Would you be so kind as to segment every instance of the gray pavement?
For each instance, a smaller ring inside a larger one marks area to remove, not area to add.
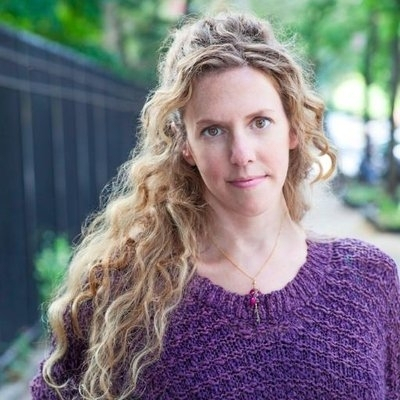
[[[334,236],[358,238],[369,242],[379,247],[393,258],[400,267],[400,234],[383,233],[376,230],[367,222],[359,211],[346,206],[326,189],[320,187],[315,190],[313,197],[313,206],[303,222],[304,227],[319,233]],[[31,354],[22,378],[20,381],[0,387],[0,400],[29,400],[28,383],[36,372],[40,359],[45,355],[45,350],[43,346],[39,346]]]
[[[22,373],[20,380],[2,385],[0,388],[0,400],[30,400],[31,398],[29,390],[29,383],[36,374],[38,370],[39,363],[46,354],[46,346],[38,344],[35,348],[29,355],[26,365]]]
[[[360,211],[344,205],[342,201],[321,186],[314,191],[312,207],[303,222],[303,226],[318,233],[334,236],[357,238],[371,243],[378,247],[392,257],[400,268],[400,233],[387,233],[376,230],[364,217]]]

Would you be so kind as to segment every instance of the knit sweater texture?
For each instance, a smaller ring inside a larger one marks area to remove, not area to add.
[[[259,311],[261,320],[258,325],[249,302],[250,297],[229,292],[200,276],[195,276],[188,286],[181,302],[171,317],[160,359],[145,370],[140,379],[138,390],[141,399],[264,399],[275,400],[290,399],[400,400],[400,287],[397,269],[393,260],[373,246],[354,239],[308,241],[307,260],[294,279],[281,290],[260,296]],[[54,373],[58,381],[70,380],[63,392],[66,400],[78,398],[78,384],[82,371],[83,359],[87,343],[71,336],[69,348],[63,360],[56,366]],[[31,384],[32,399],[49,400],[59,399],[38,374]],[[122,373],[115,387],[123,387],[126,377]]]

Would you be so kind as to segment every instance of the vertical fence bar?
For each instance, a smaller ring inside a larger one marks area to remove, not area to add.
[[[50,76],[50,81],[54,86],[54,95],[51,99],[51,126],[53,147],[54,173],[55,202],[56,204],[56,230],[59,232],[67,232],[68,228],[67,190],[66,181],[67,172],[66,171],[65,148],[65,137],[63,119],[63,110],[61,96],[62,95],[60,82],[61,83],[60,77],[58,75],[54,76]],[[54,61],[60,62],[59,58],[56,55]]]

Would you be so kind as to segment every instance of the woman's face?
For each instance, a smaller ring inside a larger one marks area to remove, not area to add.
[[[278,205],[283,197],[282,190],[288,170],[289,150],[297,146],[297,139],[290,131],[290,126],[279,95],[273,84],[272,79],[259,70],[248,67],[240,67],[206,74],[194,83],[192,96],[184,111],[184,119],[187,135],[187,140],[182,154],[187,162],[197,167],[206,187],[205,199],[216,213],[226,212],[248,216],[259,215]]]

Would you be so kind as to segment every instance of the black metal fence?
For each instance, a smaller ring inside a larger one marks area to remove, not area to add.
[[[56,233],[65,233],[72,239],[79,233],[81,224],[88,213],[97,207],[100,191],[116,172],[117,168],[127,157],[134,144],[137,119],[146,94],[145,90],[121,79],[68,50],[31,35],[0,27],[0,258],[0,353],[19,331],[35,322],[38,317],[38,302],[36,286],[33,276],[34,267],[33,262],[43,232],[50,230]]]

